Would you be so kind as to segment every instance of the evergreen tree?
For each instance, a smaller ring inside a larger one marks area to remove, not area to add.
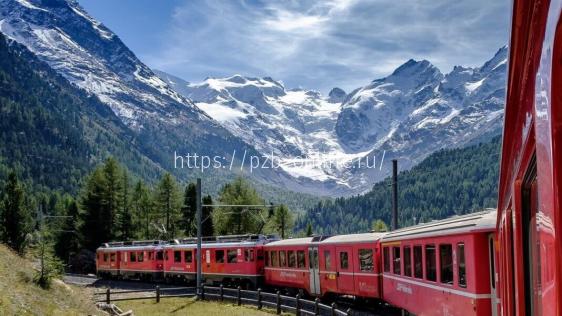
[[[123,187],[121,169],[118,163],[113,157],[109,157],[105,162],[103,169],[105,178],[104,199],[107,207],[108,215],[108,226],[110,229],[110,235],[113,237],[118,237],[118,225],[116,225],[117,214],[121,211],[122,204]]]
[[[313,236],[313,232],[312,225],[311,223],[308,223],[306,229],[306,236],[309,237]]]
[[[8,179],[5,188],[2,201],[1,218],[2,222],[1,231],[2,241],[17,252],[23,253],[25,247],[27,235],[31,232],[32,226],[32,220],[28,209],[25,204],[25,192],[21,184],[18,180],[16,175],[13,171],[8,175]]]
[[[247,207],[221,207],[213,210],[213,219],[216,233],[221,235],[226,234],[258,233],[265,223],[265,212],[263,208]],[[250,184],[242,178],[238,177],[234,181],[223,186],[219,195],[219,200],[221,204],[230,205],[263,205],[264,201]]]
[[[153,220],[153,201],[150,194],[149,190],[141,179],[136,184],[133,192],[132,203],[132,207],[134,212],[133,221],[134,230],[138,238],[151,239],[152,237],[150,230],[150,225]]]
[[[184,193],[184,197],[182,209],[182,223],[184,226],[184,231],[186,236],[194,236],[196,233],[196,229],[197,229],[195,220],[196,212],[196,185],[193,183],[189,183],[186,187]]]
[[[122,181],[121,206],[121,210],[119,216],[119,225],[120,231],[119,236],[121,240],[130,240],[133,236],[134,231],[132,215],[130,210],[129,191],[129,184],[128,171],[125,169],[123,169],[122,176]]]
[[[272,217],[272,221],[274,230],[279,234],[282,239],[285,239],[288,235],[289,232],[292,227],[293,223],[293,218],[290,210],[283,204],[275,208],[274,213]]]
[[[100,168],[96,168],[89,176],[86,181],[85,187],[81,199],[81,206],[83,210],[82,219],[82,223],[80,233],[83,247],[93,251],[103,243],[112,240],[112,234],[111,225],[113,222],[111,217],[112,213],[105,198],[106,194],[107,181],[105,177],[105,172]]]
[[[166,238],[173,238],[178,228],[176,223],[178,222],[180,215],[181,203],[176,181],[170,173],[165,173],[158,185],[156,194],[157,194],[158,209],[163,213],[160,214],[164,221],[165,235]]]
[[[71,261],[70,259],[76,255],[79,251],[80,247],[79,241],[77,237],[78,235],[79,208],[76,201],[72,199],[67,206],[64,214],[61,214],[69,217],[62,219],[62,225],[60,225],[60,229],[55,236],[54,250],[56,255],[65,262],[67,263]]]
[[[213,218],[212,216],[213,208],[208,206],[206,207],[202,207],[202,236],[213,236],[214,232]],[[212,197],[209,195],[202,197],[202,204],[207,205],[212,205],[213,203]]]

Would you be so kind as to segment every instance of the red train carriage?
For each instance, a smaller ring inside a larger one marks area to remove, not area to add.
[[[370,233],[326,237],[314,237],[284,240],[272,243],[266,246],[266,258],[265,279],[267,285],[281,288],[301,290],[312,296],[349,295],[367,298],[380,298],[380,271],[379,262],[380,252],[378,243],[382,234]]]
[[[163,275],[164,262],[163,253],[163,246],[165,243],[161,241],[134,241],[132,242],[122,242],[108,243],[97,249],[97,273],[101,276],[117,276],[121,278],[140,279],[146,280],[161,279]],[[105,259],[109,256],[109,261]]]
[[[560,16],[562,5],[560,0],[542,1],[524,0],[514,0],[513,5],[505,116],[498,198],[498,213],[497,226],[499,235],[501,311],[502,315],[562,315],[562,265],[560,261],[562,250],[562,217],[560,213],[562,200],[562,21]]]
[[[496,211],[486,211],[447,219],[396,230],[385,235],[382,240],[383,288],[383,299],[389,303],[417,315],[493,315],[496,301],[495,225]]]
[[[204,280],[208,283],[237,284],[254,287],[263,282],[263,270],[264,266],[263,245],[275,239],[271,236],[257,235],[242,235],[238,236],[229,236],[207,237],[202,242],[202,271]],[[192,238],[178,241],[165,247],[165,259],[164,264],[165,278],[169,280],[180,279],[191,281],[196,279],[197,266],[196,261],[196,239]]]

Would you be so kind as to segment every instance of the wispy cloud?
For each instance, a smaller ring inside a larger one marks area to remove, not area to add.
[[[350,89],[386,75],[409,58],[428,59],[444,71],[449,71],[455,63],[470,66],[480,65],[508,40],[509,5],[507,0],[492,1],[486,0],[444,0],[420,1],[362,0],[303,1],[291,0],[265,1],[186,1],[175,8],[169,30],[162,35],[163,47],[158,53],[141,56],[152,66],[181,76],[191,81],[199,81],[208,76],[227,76],[237,73],[255,76],[269,76],[282,80],[290,87],[301,86],[325,91],[336,85]]]

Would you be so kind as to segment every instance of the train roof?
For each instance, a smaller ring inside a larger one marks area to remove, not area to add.
[[[272,242],[267,244],[267,246],[286,246],[303,245],[307,245],[311,243],[314,237],[306,237],[302,238],[291,238]]]
[[[402,240],[416,238],[468,233],[494,230],[496,226],[496,215],[497,213],[495,209],[487,209],[484,211],[478,212],[465,215],[455,216],[443,220],[439,220],[408,227],[389,232],[382,238],[382,242],[389,241]]]
[[[338,235],[327,238],[321,242],[322,244],[341,243],[354,243],[371,242],[375,242],[380,240],[386,233],[377,233],[374,232],[370,233],[362,233],[354,234]]]

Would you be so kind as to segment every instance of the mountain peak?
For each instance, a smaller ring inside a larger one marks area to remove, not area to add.
[[[413,59],[409,59],[409,60],[400,66],[393,72],[391,76],[399,76],[410,75],[414,74],[421,73],[429,69],[433,69],[437,70],[437,68],[428,61],[426,60],[417,61]]]
[[[328,102],[333,103],[339,103],[343,102],[347,94],[346,93],[344,90],[338,87],[334,87],[329,93],[329,95]]]

